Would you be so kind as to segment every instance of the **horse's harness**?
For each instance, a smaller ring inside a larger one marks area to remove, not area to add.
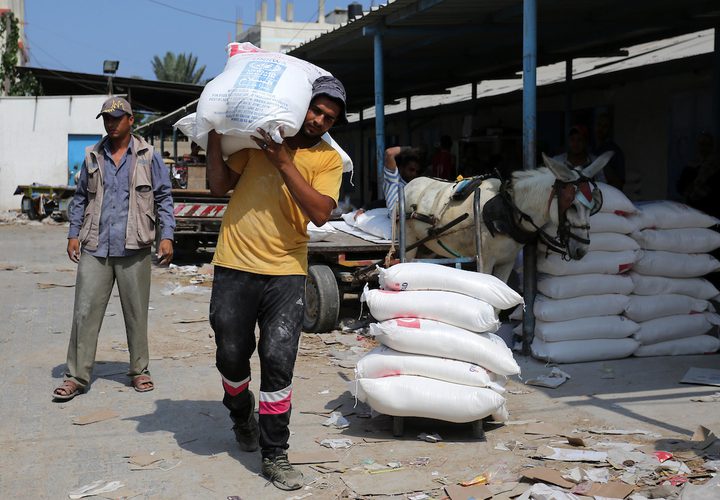
[[[576,171],[578,178],[572,181],[555,181],[548,200],[548,206],[552,204],[553,197],[557,197],[558,223],[557,236],[553,236],[533,222],[532,217],[520,210],[512,199],[512,180],[502,180],[498,194],[486,202],[482,211],[483,220],[491,235],[504,234],[523,245],[539,240],[545,244],[549,250],[559,253],[563,258],[567,257],[568,242],[573,239],[587,245],[591,241],[573,233],[572,229],[589,229],[589,225],[574,225],[567,219],[567,211],[572,205],[575,199],[590,209],[590,215],[597,213],[602,206],[602,193],[593,180]],[[469,182],[468,186],[473,189],[465,189],[463,193],[456,193],[450,200],[462,200],[477,188],[481,182],[493,176],[484,176]],[[417,213],[414,208],[409,217],[434,225],[437,221],[436,217]],[[528,222],[535,230],[530,232],[522,226],[522,222]],[[471,214],[464,214],[459,218],[466,219]],[[452,220],[447,226],[454,225]]]

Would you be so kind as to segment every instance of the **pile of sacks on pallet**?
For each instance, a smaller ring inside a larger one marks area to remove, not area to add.
[[[536,317],[535,337],[531,346],[532,354],[539,359],[561,363],[583,362],[621,358],[633,355],[641,356],[691,354],[717,351],[720,346],[718,338],[704,334],[720,322],[707,300],[718,295],[718,290],[701,276],[720,269],[718,261],[706,253],[720,246],[720,235],[709,228],[720,221],[680,203],[663,201],[636,206],[614,187],[599,182],[603,197],[602,210],[590,218],[590,251],[580,260],[567,261],[557,254],[545,252],[539,247],[538,268],[538,295],[533,309]]]
[[[371,315],[378,322],[370,325],[370,332],[382,345],[367,354],[356,365],[356,396],[377,412],[388,415],[422,417],[460,423],[477,421],[490,416],[496,421],[508,420],[503,387],[507,377],[519,374],[520,370],[510,350],[502,339],[494,334],[500,326],[497,311],[514,307],[522,303],[522,297],[494,276],[425,263],[404,263],[380,270],[380,290],[364,290],[362,300],[368,305]]]
[[[634,286],[629,305],[625,309],[625,316],[638,323],[639,329],[633,336],[640,344],[634,356],[649,356],[699,354],[717,351],[720,346],[719,338],[707,334],[720,324],[720,318],[708,300],[717,296],[719,292],[711,283],[700,277],[720,270],[720,262],[708,253],[720,247],[720,233],[709,228],[720,223],[718,219],[680,203],[669,201],[640,203],[638,214],[632,217],[638,228],[632,235],[642,249],[641,254],[631,273]]]
[[[538,293],[533,310],[536,318],[535,337],[531,346],[532,355],[540,359],[562,363],[592,361],[630,356],[638,348],[638,342],[631,337],[639,330],[637,324],[623,316],[633,290],[633,281],[627,273],[633,266],[639,255],[639,244],[629,236],[637,226],[630,217],[638,210],[620,191],[606,184],[598,183],[604,197],[601,211],[590,217],[590,245],[587,253],[581,260],[565,260],[558,254],[546,252],[542,246],[538,250]]]

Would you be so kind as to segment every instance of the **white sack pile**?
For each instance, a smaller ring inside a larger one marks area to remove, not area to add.
[[[633,217],[639,211],[621,191],[604,183],[597,183],[603,195],[603,205],[600,212],[590,217],[590,243],[588,253],[580,260],[567,261],[554,253],[538,256],[538,296],[534,305],[536,319],[535,336],[531,348],[533,356],[540,359],[558,363],[584,362],[629,357],[638,347],[638,342],[631,337],[640,328],[635,322],[623,316],[634,287],[633,280],[626,274],[634,267],[639,251],[639,244],[628,235],[638,227]]]
[[[310,63],[285,54],[268,52],[247,42],[227,44],[228,61],[222,72],[205,86],[199,99],[196,112],[182,118],[173,126],[206,150],[209,130],[215,130],[222,135],[222,154],[226,157],[240,150],[250,148],[259,149],[250,137],[257,136],[258,127],[269,133],[276,142],[282,142],[282,138],[294,136],[302,126],[311,100],[313,83],[319,76],[329,76],[328,72]],[[339,153],[343,161],[343,172],[351,172],[353,168],[351,159],[329,135],[325,134],[322,138]]]
[[[713,285],[701,276],[720,270],[720,262],[707,253],[720,247],[720,233],[710,228],[720,223],[718,219],[680,203],[669,201],[646,202],[640,205],[641,211],[633,217],[639,229],[631,234],[642,248],[641,256],[633,269],[634,292],[626,309],[625,316],[639,323],[640,327],[633,337],[642,344],[634,354],[638,356],[650,356],[698,354],[717,351],[720,346],[720,342],[714,334],[720,321],[720,316],[714,313],[708,299],[716,297],[719,292]]]
[[[491,416],[498,421],[507,420],[503,386],[507,376],[519,374],[520,370],[511,352],[502,339],[494,334],[500,325],[496,311],[522,304],[522,298],[503,282],[493,276],[424,263],[403,263],[380,271],[381,290],[365,290],[362,299],[368,305],[372,316],[380,322],[370,325],[370,332],[382,345],[364,356],[356,365],[357,397],[380,413],[396,416],[410,416],[432,418],[453,422],[471,422]]]

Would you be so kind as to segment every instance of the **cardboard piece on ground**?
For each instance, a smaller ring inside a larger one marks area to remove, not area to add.
[[[339,462],[337,455],[331,449],[320,449],[322,450],[306,451],[290,451],[288,455],[289,462],[296,465],[305,464],[314,464],[335,462]]]
[[[103,409],[81,416],[75,418],[72,423],[75,425],[85,425],[94,423],[118,417],[120,415],[113,410],[107,409]]]
[[[720,370],[692,367],[691,366],[679,383],[701,385],[720,386]]]
[[[75,284],[49,283],[44,283],[38,282],[36,286],[40,289],[47,289],[51,288],[60,287],[66,288],[75,287]]]
[[[701,425],[696,429],[696,430],[691,439],[694,449],[706,449],[715,442],[717,438],[713,431]]]
[[[522,472],[523,477],[530,479],[534,481],[539,481],[559,486],[563,488],[571,488],[575,486],[575,484],[563,478],[561,473],[556,470],[544,467],[536,467]]]
[[[465,487],[458,485],[449,485],[445,487],[445,492],[451,500],[484,500],[492,498],[493,494],[486,485],[474,485],[469,487]]]
[[[345,474],[342,479],[348,487],[356,494],[361,496],[368,495],[397,495],[415,492],[421,492],[436,489],[438,486],[430,472],[407,469],[402,469],[395,472],[382,474],[382,479],[376,475],[363,472]]]
[[[620,482],[610,482],[606,484],[595,483],[586,494],[588,496],[618,499],[623,499],[632,494],[635,488],[634,485],[630,485]]]
[[[553,424],[547,423],[530,423],[523,432],[526,434],[534,435],[555,436],[564,436],[565,432],[558,426]]]

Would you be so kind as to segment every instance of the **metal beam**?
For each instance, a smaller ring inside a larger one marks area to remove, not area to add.
[[[374,79],[375,101],[375,123],[376,145],[376,157],[377,179],[379,192],[381,192],[383,179],[385,142],[384,92],[383,43],[383,35],[381,30],[375,30],[373,35],[374,57]]]
[[[401,9],[396,12],[385,17],[385,23],[388,25],[404,21],[441,3],[445,0],[418,0],[417,2]]]
[[[533,170],[536,166],[536,92],[537,80],[536,76],[537,54],[537,7],[536,0],[523,0],[523,166],[525,170]],[[523,290],[525,302],[525,312],[523,316],[523,354],[528,356],[534,335],[535,319],[533,308],[536,292],[537,247],[535,243],[530,243],[523,248]]]

